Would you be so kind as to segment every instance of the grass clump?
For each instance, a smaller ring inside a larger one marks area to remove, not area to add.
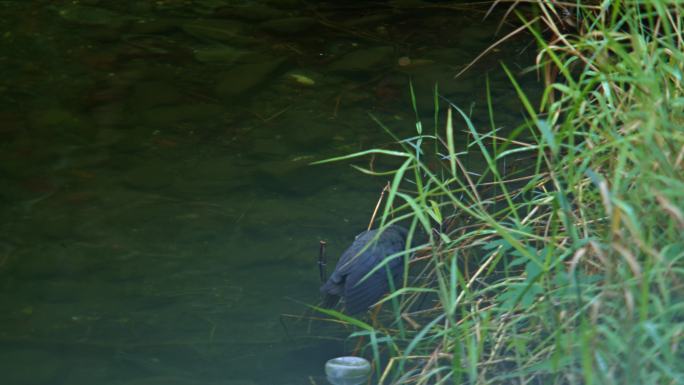
[[[385,303],[393,303],[393,322],[374,327],[364,323],[363,335],[372,335],[370,346],[378,364],[379,383],[456,384],[684,384],[684,87],[684,41],[682,7],[677,2],[652,0],[565,4],[566,9],[545,1],[535,2],[537,15],[526,17],[512,9],[526,23],[538,26],[530,31],[539,44],[538,64],[548,83],[540,104],[532,104],[505,68],[525,107],[527,119],[520,127],[505,135],[495,128],[495,110],[491,115],[491,128],[475,127],[466,113],[451,104],[444,127],[426,135],[418,123],[418,136],[400,142],[397,150],[380,149],[354,154],[343,159],[373,153],[402,159],[395,172],[382,223],[410,220],[413,228],[428,234],[425,246],[410,262],[412,274],[405,276],[405,287],[394,292]],[[467,170],[465,157],[482,157],[483,169]],[[526,158],[525,166],[516,170],[507,166]],[[457,152],[458,143],[468,142],[464,151]],[[390,210],[399,215],[390,221]]]

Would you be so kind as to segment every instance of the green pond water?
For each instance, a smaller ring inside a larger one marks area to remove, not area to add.
[[[414,114],[410,107],[408,80],[413,78],[422,115],[432,116],[431,87],[438,81],[441,93],[473,115],[476,124],[488,125],[485,104],[485,73],[490,75],[498,124],[505,128],[522,117],[516,98],[498,63],[503,59],[516,71],[532,62],[533,48],[523,39],[503,44],[456,80],[454,74],[493,42],[500,18],[496,13],[483,22],[483,10],[465,9],[451,2],[344,2],[191,0],[147,1],[0,1],[0,219],[0,383],[8,385],[257,384],[324,384],[323,365],[327,359],[350,352],[344,336],[350,332],[334,325],[316,325],[296,319],[319,300],[317,259],[319,239],[327,240],[333,260],[365,226],[386,179],[364,176],[344,163],[309,167],[311,161],[388,144],[391,138],[368,116],[372,113],[402,137],[415,135]],[[522,82],[533,88],[534,74]]]

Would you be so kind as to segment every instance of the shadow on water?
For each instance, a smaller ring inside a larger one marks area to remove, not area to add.
[[[504,58],[529,64],[531,52],[520,41],[506,44],[456,81],[452,75],[492,42],[497,16],[482,24],[482,10],[420,2],[381,2],[365,7],[344,2],[267,1],[61,1],[3,2],[0,9],[3,34],[0,121],[0,207],[2,218],[0,241],[0,371],[6,384],[302,384],[312,375],[321,384],[323,362],[344,352],[343,332],[333,327],[313,330],[306,322],[287,319],[287,334],[279,315],[304,313],[304,304],[319,301],[316,262],[318,239],[328,239],[330,255],[337,255],[364,226],[385,181],[362,176],[344,164],[309,167],[311,161],[387,143],[388,137],[368,118],[369,111],[402,135],[412,133],[413,119],[408,96],[408,78],[417,86],[421,111],[431,116],[431,89],[436,81],[445,96],[484,116],[484,73],[490,73],[500,123],[519,119],[519,107],[496,63]]]

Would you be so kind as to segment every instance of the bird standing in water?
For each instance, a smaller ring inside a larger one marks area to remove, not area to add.
[[[346,313],[353,315],[366,310],[388,292],[390,287],[388,279],[387,267],[397,287],[403,274],[404,264],[403,258],[396,257],[386,263],[386,267],[379,268],[365,279],[366,275],[383,261],[386,257],[404,251],[408,230],[400,226],[394,225],[388,227],[378,236],[378,230],[368,230],[358,235],[350,247],[343,253],[330,277],[320,290],[325,296],[325,306],[333,306],[340,297],[344,300]]]

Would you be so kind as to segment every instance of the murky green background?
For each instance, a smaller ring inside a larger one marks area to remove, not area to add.
[[[519,106],[497,63],[531,63],[532,48],[523,41],[506,42],[456,81],[452,76],[493,41],[500,17],[494,15],[482,22],[483,12],[449,2],[307,2],[302,0],[36,1],[0,1],[0,219],[0,384],[231,384],[288,384],[323,383],[322,363],[348,349],[340,338],[348,332],[335,327],[315,327],[282,314],[299,315],[319,299],[316,260],[320,238],[329,241],[329,254],[337,256],[366,224],[385,179],[363,176],[344,163],[311,167],[310,161],[387,144],[390,139],[368,116],[372,113],[403,137],[415,133],[408,92],[409,77],[416,85],[421,114],[432,116],[431,86],[437,81],[443,95],[472,113],[477,124],[486,125],[484,79],[490,74],[498,123],[504,127],[520,118]]]

